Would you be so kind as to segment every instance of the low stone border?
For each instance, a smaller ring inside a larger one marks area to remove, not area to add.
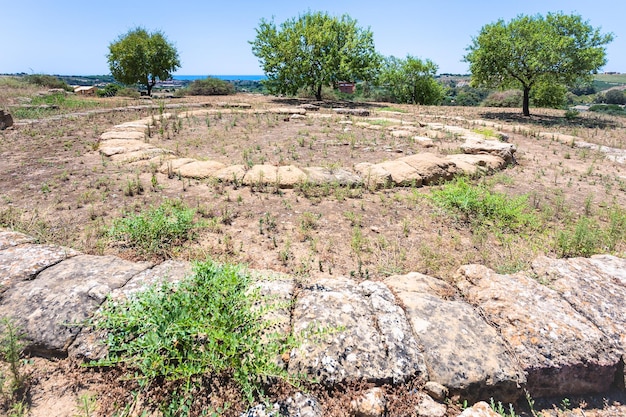
[[[467,129],[437,124],[427,125],[433,129],[445,130],[461,136],[467,140],[462,146],[464,154],[440,156],[429,153],[421,153],[375,164],[367,163],[356,164],[353,172],[343,167],[339,176],[322,167],[300,168],[292,165],[288,166],[256,165],[248,168],[242,165],[228,165],[215,161],[201,161],[190,158],[178,158],[169,150],[153,146],[144,140],[157,121],[152,116],[115,126],[101,135],[99,149],[102,155],[111,158],[113,162],[156,164],[160,172],[169,176],[200,179],[213,178],[224,182],[248,185],[270,185],[280,188],[291,188],[300,183],[324,183],[363,184],[369,187],[420,186],[436,183],[442,179],[448,180],[457,175],[474,175],[496,171],[514,162],[515,145],[487,139]],[[391,134],[397,137],[413,137],[426,146],[432,146],[432,139],[415,136],[416,127],[410,123],[399,121],[401,126],[391,128]],[[178,116],[203,115],[226,112],[230,113],[248,111],[246,106],[240,104],[230,105],[223,103],[222,110],[206,109],[186,111]],[[282,108],[261,110],[249,110],[257,114],[266,113],[286,115],[290,117],[309,117],[306,107]],[[366,115],[359,109],[332,109],[336,112],[346,110],[349,114]],[[384,127],[356,121],[356,125],[376,129]],[[163,113],[159,118],[167,119],[174,116],[170,113]],[[327,117],[332,115],[316,113],[313,117]]]

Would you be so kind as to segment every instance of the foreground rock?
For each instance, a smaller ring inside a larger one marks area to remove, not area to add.
[[[447,388],[452,393],[471,400],[486,399],[492,397],[511,402],[515,401],[521,393],[521,387],[527,382],[523,371],[516,363],[514,356],[509,353],[507,344],[498,334],[495,329],[487,324],[476,309],[457,298],[455,289],[444,281],[421,274],[413,273],[406,275],[389,277],[385,281],[401,301],[410,320],[424,354],[429,373],[430,381],[436,382]]]
[[[271,330],[305,336],[303,345],[278,359],[292,373],[303,373],[329,386],[348,381],[364,381],[380,386],[408,381],[424,383],[424,389],[440,403],[453,396],[472,401],[494,397],[498,401],[514,401],[525,387],[532,397],[554,396],[559,397],[606,391],[612,384],[623,387],[623,357],[625,349],[626,320],[622,308],[626,293],[626,260],[605,255],[586,259],[561,259],[537,258],[531,272],[500,276],[484,266],[472,265],[460,268],[455,286],[435,278],[416,273],[390,277],[383,282],[364,281],[360,283],[343,277],[323,279],[299,289],[293,277],[267,271],[251,271],[261,293],[281,306],[267,316],[274,324]],[[85,323],[100,307],[107,296],[113,299],[128,298],[152,284],[179,281],[191,273],[191,263],[171,260],[153,267],[149,264],[128,262],[112,256],[89,256],[55,245],[35,245],[30,237],[16,232],[0,231],[0,318],[12,318],[24,333],[28,351],[37,355],[97,359],[106,354],[104,342],[107,335],[92,331]],[[353,413],[362,415],[378,413],[385,406],[379,390],[372,390],[352,404]],[[445,408],[425,395],[418,414],[440,415]]]
[[[467,154],[471,154],[475,155],[480,154],[486,154],[498,156],[504,160],[508,164],[516,162],[514,156],[516,148],[513,144],[502,142],[495,140],[490,140],[473,137],[468,137],[463,145],[461,145],[461,149]]]
[[[541,284],[522,273],[511,275],[500,275],[481,265],[471,265],[460,268],[456,283],[467,301],[483,312],[487,320],[495,325],[504,339],[511,347],[527,375],[527,389],[532,395],[537,397],[600,392],[606,391],[612,385],[621,359],[622,353],[615,342],[586,317],[575,309],[553,289]]]
[[[303,289],[295,302],[292,318],[293,333],[307,332],[312,334],[301,346],[292,352],[288,368],[291,373],[303,373],[319,379],[323,383],[330,385],[351,380],[364,380],[377,383],[400,383],[410,378],[418,377],[427,381],[427,373],[423,357],[409,323],[390,290],[383,283],[366,281],[360,284],[345,278],[321,280]],[[319,336],[314,335],[319,328]]]
[[[100,305],[111,291],[124,285],[130,278],[148,267],[148,264],[128,262],[112,256],[77,255],[44,270],[31,280],[16,283],[4,292],[0,304],[0,317],[11,317],[24,332],[27,343],[27,350],[42,355],[58,355],[68,349],[85,322]]]

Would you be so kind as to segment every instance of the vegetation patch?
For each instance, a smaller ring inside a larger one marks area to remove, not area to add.
[[[215,78],[209,77],[205,79],[194,80],[189,86],[186,91],[187,94],[192,95],[227,95],[235,93],[235,88],[233,84],[229,82]]]
[[[262,380],[270,381],[277,378],[291,383],[293,379],[277,362],[278,357],[296,345],[287,335],[271,331],[273,322],[263,318],[268,312],[286,306],[262,297],[251,276],[242,267],[208,262],[195,264],[194,273],[178,284],[166,283],[152,287],[126,301],[106,303],[100,317],[96,318],[96,327],[108,331],[108,357],[96,364],[102,366],[124,366],[129,377],[137,379],[145,390],[156,389],[161,381],[175,381],[179,389],[171,393],[162,410],[170,409],[172,404],[185,404],[188,410],[193,408],[194,394],[203,376],[227,374],[234,379],[249,402],[264,395]]]
[[[460,177],[458,179],[443,186],[438,190],[434,190],[429,197],[439,206],[451,212],[461,216],[462,220],[469,223],[490,225],[500,229],[512,231],[534,225],[537,221],[528,204],[528,198],[524,195],[512,198],[506,194],[490,191],[485,185],[472,185],[466,178]]]
[[[108,233],[110,238],[124,242],[129,247],[134,249],[143,255],[152,255],[169,257],[173,247],[180,245],[193,237],[193,230],[200,225],[194,221],[195,210],[188,207],[179,200],[167,200],[160,205],[149,209],[138,214],[130,214],[123,218],[115,220]]]
[[[588,111],[599,113],[611,115],[622,116],[626,116],[626,109],[620,105],[614,104],[597,104],[590,107]]]

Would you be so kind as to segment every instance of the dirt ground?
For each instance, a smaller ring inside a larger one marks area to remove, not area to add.
[[[352,168],[358,162],[378,162],[420,152],[443,154],[458,153],[462,141],[452,133],[429,129],[426,124],[439,123],[487,132],[482,120],[503,124],[501,130],[517,148],[516,163],[496,174],[476,180],[512,197],[526,194],[537,216],[542,219],[540,229],[522,233],[499,233],[487,228],[475,228],[436,207],[427,196],[437,187],[409,187],[373,190],[365,187],[324,187],[281,189],[228,185],[214,181],[172,178],[158,172],[156,166],[113,163],[98,152],[100,134],[115,124],[150,116],[157,118],[168,101],[156,103],[154,107],[86,114],[33,121],[17,120],[14,128],[0,132],[0,225],[33,234],[40,242],[65,245],[90,254],[112,254],[135,261],[143,258],[141,254],[108,239],[106,233],[115,219],[156,206],[166,199],[179,199],[197,210],[197,218],[206,222],[195,238],[165,255],[177,259],[212,259],[290,273],[307,282],[322,276],[351,276],[357,279],[379,279],[386,276],[415,271],[449,280],[459,266],[478,262],[503,273],[525,269],[537,255],[557,256],[556,235],[574,224],[583,215],[592,216],[601,227],[607,224],[611,207],[626,207],[626,165],[608,159],[602,151],[578,147],[571,141],[550,139],[538,132],[551,132],[572,135],[585,142],[622,149],[626,146],[626,119],[583,114],[570,122],[557,110],[535,110],[531,118],[522,118],[519,109],[459,108],[394,105],[379,103],[321,103],[320,116],[295,119],[246,111],[217,113],[204,117],[185,117],[185,99],[176,100],[184,107],[170,110],[183,117],[171,119],[145,139],[180,156],[247,165],[262,164]],[[31,416],[56,416],[78,414],[77,404],[111,389],[108,381],[89,382],[89,376],[66,361],[56,363],[34,358]],[[298,105],[309,101],[250,95],[188,99],[219,109],[218,102],[249,103],[253,109]],[[617,395],[603,399],[587,400],[595,409],[563,415],[624,415],[624,408],[611,408],[625,399]],[[435,147],[427,148],[414,139],[394,137],[389,129],[400,128],[404,122],[420,128],[416,135],[431,137]],[[336,115],[330,108],[339,106],[364,107],[373,114],[364,118]],[[623,236],[613,253],[623,256],[626,252]],[[381,128],[360,127],[360,120]],[[128,184],[141,184],[132,193]],[[80,372],[80,383],[73,377]]]

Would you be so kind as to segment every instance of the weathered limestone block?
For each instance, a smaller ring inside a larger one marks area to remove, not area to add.
[[[148,267],[148,263],[133,263],[111,256],[78,255],[65,260],[39,273],[34,280],[16,283],[4,293],[0,302],[0,317],[11,317],[24,332],[28,351],[45,355],[64,355],[83,325],[84,321],[90,317],[112,290],[124,285],[130,278]]]
[[[317,378],[323,383],[330,384],[348,380],[365,380],[373,382],[402,382],[412,377],[428,379],[423,357],[404,312],[396,303],[392,292],[383,283],[367,281],[359,284],[345,277],[321,280],[301,290],[296,300],[292,314],[292,326],[295,334],[320,328],[328,330],[317,336],[312,335],[298,348],[292,351],[288,368],[290,373],[304,373]]]
[[[167,149],[159,148],[151,147],[151,148],[118,154],[113,155],[110,157],[112,162],[119,163],[130,163],[138,161],[142,161],[147,160],[167,154],[171,154],[173,152]]]
[[[276,182],[279,184],[280,188],[293,188],[295,185],[304,181],[307,179],[307,175],[303,171],[297,167],[292,165],[286,166],[279,166],[277,170],[277,174]]]
[[[554,290],[530,278],[526,274],[500,275],[481,265],[469,265],[460,268],[457,274],[457,285],[467,301],[482,311],[488,321],[497,327],[501,335],[510,345],[527,375],[527,389],[533,397],[572,395],[606,391],[613,382],[621,357],[621,352],[613,340],[608,337],[589,320],[578,312]]]
[[[275,184],[278,170],[276,166],[267,164],[261,165],[255,165],[250,168],[246,173],[243,179],[243,184],[248,185],[260,185]]]
[[[104,141],[107,140],[111,140],[115,139],[120,140],[142,140],[146,137],[146,133],[144,131],[130,130],[110,130],[100,135],[100,139]]]
[[[182,165],[174,171],[182,177],[189,178],[203,179],[206,178],[211,177],[218,171],[226,167],[224,164],[216,161],[194,161]]]
[[[235,103],[221,102],[216,104],[217,107],[226,108],[230,108],[249,109],[253,106],[249,103],[239,102]]]
[[[608,255],[603,255],[595,258],[551,259],[543,256],[533,261],[532,268],[540,282],[546,282],[549,287],[555,290],[579,313],[590,320],[620,346],[622,355],[626,352],[626,316],[623,306],[626,299],[626,280],[622,281],[617,277],[626,275],[626,260]],[[625,375],[620,375],[618,384],[623,385]]]
[[[408,138],[414,135],[414,130],[402,129],[404,130],[392,130],[391,132],[391,136],[395,138]]]
[[[392,178],[391,174],[384,168],[377,164],[373,164],[365,162],[355,164],[354,168],[357,173],[363,178],[363,182],[369,187],[381,187],[386,186],[392,184]]]
[[[301,114],[302,115],[306,114],[306,109],[297,107],[282,107],[278,108],[272,108],[268,110],[269,113],[285,115]]]
[[[494,328],[487,324],[478,311],[463,301],[456,299],[456,290],[450,285],[441,280],[418,273],[388,277],[384,281],[396,295],[402,303],[418,340],[423,349],[430,380],[438,383],[449,389],[452,393],[473,401],[492,397],[509,402],[514,402],[521,393],[521,388],[525,382],[525,376],[506,344]]]
[[[334,108],[332,109],[336,114],[349,115],[360,116],[364,117],[370,115],[370,111],[366,109],[358,108]]]
[[[305,103],[298,106],[298,107],[302,108],[308,111],[318,111],[320,110],[320,106],[313,104],[309,103]]]
[[[272,185],[277,186],[280,188],[292,188],[297,184],[307,180],[307,176],[305,172],[298,168],[292,165],[286,166],[281,166],[277,167],[273,165],[254,165],[251,169],[247,171],[243,179],[243,184],[248,185]]]
[[[420,144],[421,145],[428,148],[429,147],[433,147],[434,145],[434,140],[428,137],[418,136],[413,136],[413,140]]]
[[[121,131],[134,131],[143,133],[147,131],[150,125],[150,123],[139,121],[131,121],[120,124],[116,125],[110,130]]]
[[[119,154],[141,150],[154,148],[154,146],[141,140],[131,139],[109,139],[104,141],[99,144],[99,149],[100,153],[104,155],[109,157],[114,155]]]
[[[168,175],[173,175],[177,173],[179,168],[184,165],[192,162],[196,162],[197,160],[193,158],[175,158],[167,161],[162,164],[159,169],[160,173]]]
[[[490,154],[498,156],[505,160],[507,164],[514,162],[514,154],[516,151],[515,145],[495,140],[489,140],[473,137],[469,137],[464,144],[461,145],[461,149],[467,154]]]
[[[361,177],[350,171],[340,168],[330,170],[330,169],[323,167],[308,167],[302,169],[307,176],[307,181],[315,184],[330,183],[335,183],[344,186],[349,186],[359,184],[363,182]]]
[[[14,282],[33,279],[33,277],[41,271],[65,259],[79,254],[79,252],[69,248],[53,245],[22,244],[3,249],[0,253],[0,294],[8,289]]]
[[[22,244],[29,243],[34,243],[35,239],[30,236],[26,235],[22,233],[8,230],[4,230],[0,229],[0,251],[10,247]]]
[[[464,175],[472,176],[478,174],[489,173],[503,169],[506,165],[506,161],[499,156],[488,154],[478,154],[474,155],[466,154],[453,154],[445,156],[445,159],[455,164],[458,169],[462,171]]]
[[[391,175],[392,183],[399,186],[411,186],[420,187],[422,184],[422,177],[415,168],[403,161],[399,160],[393,160],[375,164],[380,167]]]
[[[172,283],[181,281],[185,277],[192,273],[191,264],[188,262],[168,260],[152,268],[144,270],[133,276],[124,285],[114,289],[107,296],[113,300],[122,300],[130,298],[139,292],[144,291],[152,286],[167,282]],[[105,332],[96,330],[89,327],[83,327],[67,350],[70,357],[91,361],[102,359],[107,355],[107,349],[105,343],[107,334]]]
[[[241,183],[246,173],[246,166],[239,164],[237,165],[231,165],[219,170],[214,173],[214,177],[224,182],[233,183]]]
[[[435,184],[442,180],[450,180],[458,171],[454,163],[443,158],[430,153],[421,153],[404,157],[403,157],[398,160],[406,163],[417,170],[422,179],[423,184],[426,185]]]

